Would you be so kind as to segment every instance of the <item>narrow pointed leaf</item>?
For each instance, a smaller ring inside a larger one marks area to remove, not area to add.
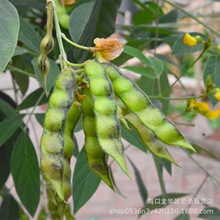
[[[2,121],[0,123],[0,147],[13,135],[17,128],[21,125],[23,117],[24,117],[23,115],[15,114],[8,117]]]
[[[27,133],[23,132],[18,138],[11,156],[11,171],[17,193],[22,203],[30,214],[34,216],[39,203],[40,195],[40,173],[38,161],[36,153],[33,145]]]
[[[18,111],[25,109],[27,109],[36,105],[36,103],[40,97],[42,95],[43,95],[41,99],[37,105],[41,105],[47,103],[48,101],[48,97],[46,97],[46,95],[43,89],[41,88],[39,88],[37,89],[27,96],[17,108],[17,110],[20,110]]]
[[[19,36],[19,40],[24,43],[25,46],[32,51],[38,54],[39,52],[40,54],[40,40],[37,33],[36,32],[32,25],[31,25],[22,18],[20,18],[20,25]]]
[[[139,136],[136,131],[132,130],[127,130],[123,125],[121,128],[122,137],[128,142],[136,147],[142,151],[146,153],[147,152],[147,148],[146,147],[140,139]]]
[[[87,164],[86,157],[84,149],[82,149],[78,156],[73,176],[72,184],[73,190],[72,188],[73,197],[74,209],[74,213],[78,213],[76,212],[90,199],[97,189],[101,181],[101,178],[96,175],[89,167]]]
[[[12,197],[13,196],[9,194],[5,196],[1,204],[0,209],[0,220],[19,220],[19,206],[15,199]]]
[[[144,64],[148,66],[151,66],[151,64],[149,60],[147,58],[142,52],[134,47],[129,46],[125,45],[124,47],[124,51],[123,52],[133,57],[136,57],[138,59]]]
[[[143,180],[139,171],[133,162],[129,159],[130,162],[132,166],[134,171],[135,177],[138,187],[140,195],[142,199],[144,205],[145,205],[148,197],[148,192]]]

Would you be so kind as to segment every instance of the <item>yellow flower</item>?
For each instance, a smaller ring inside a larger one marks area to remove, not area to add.
[[[215,98],[219,101],[220,101],[220,91],[217,91],[214,95]]]
[[[197,39],[189,34],[187,32],[184,36],[183,41],[183,43],[189,46],[195,46],[197,43]]]
[[[220,115],[220,110],[213,110],[215,111],[211,111],[207,113],[206,114],[205,116],[211,119],[215,119],[219,117]]]
[[[94,40],[95,48],[94,46],[93,51],[95,51],[97,56],[97,53],[102,56],[105,60],[112,60],[116,58],[122,53],[123,49],[123,45],[118,39],[112,38],[97,38]]]
[[[196,102],[196,101],[192,99],[193,100],[189,100],[187,110],[191,110],[192,109],[201,114],[211,119],[215,119],[219,117],[220,115],[220,110],[217,110],[211,111],[208,104],[205,102]]]

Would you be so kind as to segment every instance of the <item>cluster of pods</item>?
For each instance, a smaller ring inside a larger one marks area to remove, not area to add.
[[[83,119],[83,129],[85,136],[84,147],[87,158],[88,165],[108,186],[114,190],[114,185],[111,172],[108,163],[108,156],[114,159],[125,174],[129,176],[129,172],[127,168],[121,136],[121,128],[122,122],[127,129],[135,129],[139,135],[141,140],[152,153],[158,156],[174,162],[172,157],[167,150],[165,146],[160,143],[182,147],[187,149],[194,150],[172,122],[168,120],[164,114],[153,105],[145,93],[138,87],[136,83],[125,76],[121,73],[118,67],[108,62],[100,62],[95,59],[86,61],[83,67],[83,74],[79,77],[72,68],[64,68],[56,80],[53,91],[50,97],[48,109],[45,115],[44,128],[41,140],[41,165],[43,173],[48,182],[51,184],[60,200],[67,201],[71,194],[71,183],[70,179],[71,175],[70,160],[73,154],[74,148],[74,144],[73,137],[74,129],[81,116]]]

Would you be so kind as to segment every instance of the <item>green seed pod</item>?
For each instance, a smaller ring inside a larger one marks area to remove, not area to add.
[[[38,66],[39,69],[43,77],[44,80],[44,76],[45,78],[50,68],[50,65],[48,57],[44,54],[41,54],[38,58],[37,62]]]
[[[73,155],[74,149],[73,135],[74,129],[81,115],[81,107],[75,104],[74,100],[75,101],[77,102],[77,98],[75,96],[72,104],[67,113],[65,126],[64,131],[64,146],[63,151],[64,157],[70,160],[71,156]]]
[[[58,210],[58,206],[55,200],[55,196],[54,191],[50,183],[46,183],[46,190],[48,202],[47,207],[48,205],[48,208],[50,219],[55,220],[61,219],[60,218]]]
[[[128,122],[129,124],[133,126],[133,127],[138,133],[141,139],[145,145],[150,151],[152,153],[159,157],[166,159],[172,163],[176,164],[177,165],[175,161],[169,152],[163,144],[164,143],[161,143],[156,139],[154,134],[148,127],[144,125],[134,113],[128,111],[127,107],[124,104],[119,98],[116,98],[117,105],[121,108],[123,113],[122,113],[124,117]]]
[[[117,117],[117,108],[115,103],[113,90],[112,85],[106,74],[104,69],[101,64],[95,61],[90,61],[85,64],[84,68],[86,76],[88,77],[90,94],[92,94],[93,103],[93,107],[95,115],[96,121],[96,130],[99,143],[103,150],[115,160],[124,172],[129,176],[124,156],[123,147],[121,140],[121,134],[120,125],[119,121]],[[100,84],[96,83],[103,82]]]
[[[158,109],[153,105],[145,93],[132,81],[128,78],[122,75],[116,66],[112,64],[106,63],[102,64],[106,71],[108,76],[112,82],[115,93],[122,101],[126,106],[130,112],[134,113],[144,125],[148,127],[155,135],[158,139],[167,144],[172,145],[178,146],[189,149],[194,151],[194,148],[190,144],[183,136],[174,124],[166,118],[166,116]]]
[[[85,136],[85,144],[84,146],[87,158],[87,160],[88,164],[93,171],[95,173],[112,189],[114,190],[114,186],[111,177],[110,169],[108,167],[107,161],[107,157],[105,153],[102,149],[100,145],[96,134],[95,123],[96,119],[93,110],[93,101],[89,89],[83,89],[83,93],[85,97],[82,101],[83,123],[83,128]]]
[[[73,103],[74,97],[74,89],[76,84],[74,76],[72,69],[66,69],[61,72],[56,81],[53,92],[50,98],[49,102],[49,106],[47,111],[45,115],[44,126],[44,130],[41,139],[41,166],[43,173],[47,180],[53,187],[56,193],[61,201],[67,201],[71,194],[71,184],[70,179],[71,173],[70,164],[70,159],[73,153],[74,145],[73,141],[71,140],[73,135],[73,130],[80,116],[80,111],[79,106],[75,107]],[[74,118],[71,124],[67,121]]]
[[[54,16],[53,5],[51,1],[50,0],[47,4],[47,32],[45,36],[42,40],[40,46],[41,55],[42,54],[46,55],[49,54],[51,52],[54,46],[54,42],[52,34],[53,28],[53,18]]]
[[[42,40],[41,39],[40,48],[41,53],[46,55],[50,53],[52,50],[54,46],[54,42],[53,38],[51,34],[46,34]]]

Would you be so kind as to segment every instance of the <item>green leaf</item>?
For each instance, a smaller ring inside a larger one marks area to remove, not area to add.
[[[23,115],[15,114],[8,117],[2,121],[0,123],[0,147],[13,135],[17,128],[21,125],[23,117],[24,117]]]
[[[220,76],[219,72],[220,64],[220,55],[216,54],[218,55],[212,56],[210,56],[207,60],[205,64],[203,75],[203,80],[205,85],[206,83],[206,81],[208,77],[211,77],[212,82],[215,86],[216,87],[220,87]],[[213,95],[210,95],[210,100],[213,105],[217,104],[218,100],[215,99]]]
[[[47,92],[49,93],[51,90],[60,72],[60,70],[57,65],[54,60],[49,59],[50,64],[50,68],[48,73],[47,74],[47,83],[46,81],[47,87]],[[44,88],[42,75],[37,65],[37,58],[34,58],[31,62],[34,68],[34,71],[37,79],[40,83],[40,86],[41,84],[42,88]]]
[[[13,57],[16,56],[22,55],[28,52],[27,50],[21,47],[17,46],[16,46],[13,56]]]
[[[150,79],[144,76],[141,77],[137,82],[140,88],[149,96],[158,96],[160,91],[162,96],[165,97],[169,97],[170,93],[170,88],[168,78],[166,73],[164,72],[159,78],[159,82],[158,81],[158,79]],[[163,100],[159,100],[162,105],[162,108],[157,107],[163,111],[165,113],[167,113],[169,108],[169,100],[167,99],[161,99]],[[158,84],[158,82],[160,84],[160,88],[159,90]]]
[[[80,117],[79,121],[78,121],[76,126],[74,130],[76,132],[81,131],[83,128],[83,123],[82,125],[83,119],[83,117]]]
[[[141,150],[146,153],[147,152],[147,148],[146,147],[140,139],[140,138],[136,131],[132,130],[129,130],[127,129],[123,126],[121,126],[121,134],[124,139],[131,144]]]
[[[84,30],[86,26],[89,21],[95,2],[95,0],[93,1],[89,1],[79,5],[79,6],[74,9],[73,10],[70,16],[69,26],[69,30],[71,37],[74,42],[79,42],[83,34]],[[80,26],[79,24],[80,22]]]
[[[37,120],[42,127],[44,126],[44,120],[45,114],[43,113],[36,113],[35,116]]]
[[[145,210],[146,210],[146,214],[147,212],[148,214],[149,210],[159,209],[157,208],[163,208],[170,204],[171,203],[175,201],[175,199],[177,199],[188,195],[189,194],[179,193],[169,193],[163,196],[164,195],[161,195],[156,197],[142,208],[140,216],[143,215]]]
[[[155,72],[152,67],[148,66],[147,67],[139,66],[124,66],[123,68],[134,72],[142,75],[150,79],[156,79],[157,77],[156,73]]]
[[[1,56],[0,63],[0,72],[3,72],[14,53],[17,43],[19,28],[19,17],[16,8],[7,0],[2,0],[0,6],[0,52]]]
[[[44,1],[34,0],[10,0],[14,5],[18,6],[29,7],[33,9],[34,8],[41,9],[41,10],[45,9],[45,5]]]
[[[77,212],[91,197],[94,194],[98,187],[101,181],[101,178],[100,178],[91,170],[87,164],[86,156],[84,150],[85,149],[82,149],[77,158],[77,162],[76,163],[72,181],[73,190],[72,188],[73,197],[74,209],[74,213],[78,213]]]
[[[36,103],[41,96],[43,97],[41,99],[37,105],[41,105],[47,103],[48,101],[48,97],[46,97],[46,95],[43,89],[42,88],[38,88],[38,89],[34,91],[26,97],[23,101],[17,108],[18,111],[32,107],[36,105]]]
[[[12,106],[7,102],[4,100],[0,98],[0,107],[1,105],[0,112],[2,113],[6,116],[12,115],[17,113],[16,112]]]
[[[220,209],[219,209],[215,207],[208,207],[210,206],[206,207],[201,211],[202,213],[197,216],[200,218],[205,219],[216,220],[220,218]]]
[[[190,217],[188,213],[183,213],[179,215],[174,219],[177,220],[190,220]]]
[[[15,71],[11,71],[13,76],[13,77],[17,83],[19,87],[20,91],[22,94],[24,96],[28,89],[29,85],[29,77],[26,76],[21,74],[17,74]]]
[[[33,217],[38,206],[40,197],[40,173],[37,156],[33,145],[27,133],[23,132],[18,138],[15,145],[14,149],[12,153],[11,162],[11,171],[17,193],[22,203],[30,214]]]
[[[156,75],[159,76],[163,73],[164,69],[164,67],[163,62],[159,59],[155,57],[148,57],[149,62],[151,63],[151,67],[152,67]]]
[[[171,175],[172,175],[172,163],[170,162],[173,162],[166,159],[157,157],[154,158],[159,162],[162,167],[166,169],[167,172]],[[178,165],[175,163],[175,162],[174,160],[174,164]]]
[[[38,35],[32,25],[31,25],[27,22],[24,19],[20,18],[20,28],[19,35],[18,39],[32,51],[38,54],[40,53],[40,41]]]
[[[134,17],[134,21],[135,25],[148,24],[152,23],[155,18],[155,16],[157,16],[154,12],[147,8],[145,10],[141,10],[136,13],[135,13]]]
[[[189,54],[193,53],[197,51],[203,50],[203,45],[200,41],[196,46],[189,46],[183,43],[183,39],[185,34],[184,34],[180,36],[175,43],[172,49],[172,54],[177,56],[180,55]],[[196,36],[198,35],[200,36],[205,40],[207,40],[207,37],[199,33],[194,32],[189,34],[192,36]]]
[[[108,37],[115,32],[115,22],[119,6],[120,6],[121,0],[95,0],[93,1],[82,1],[82,3],[77,5],[72,12],[70,22],[69,30],[72,40],[77,39],[79,44],[87,46],[93,46],[93,40],[97,37],[104,37],[104,38]],[[77,61],[82,62],[88,58],[88,52],[76,48],[74,51],[74,56]],[[81,37],[77,36],[78,32],[75,30],[77,26],[80,36]]]
[[[0,192],[3,187],[8,178],[8,177],[10,173],[10,161],[11,155],[14,145],[14,141],[16,137],[12,137],[1,147],[0,148],[0,181]]]
[[[123,52],[133,57],[135,57],[141,61],[141,63],[146,65],[147,66],[151,66],[151,64],[147,57],[139,50],[134,47],[129,46],[125,45],[124,44],[124,48]]]
[[[11,196],[13,195],[7,194],[3,200],[0,207],[0,220],[19,220],[19,206],[15,199]]]
[[[138,186],[140,196],[141,196],[144,206],[145,205],[148,197],[148,192],[146,187],[144,183],[140,173],[136,166],[135,165],[130,159],[129,157],[129,160],[133,168],[135,176],[136,182]]]

